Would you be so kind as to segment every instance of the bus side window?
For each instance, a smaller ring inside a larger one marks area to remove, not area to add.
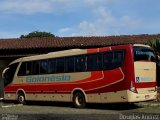
[[[98,53],[97,58],[97,70],[103,70],[103,53]]]
[[[85,72],[86,70],[86,59],[85,55],[78,55],[80,56],[76,56],[75,59],[75,71],[78,72]]]
[[[56,69],[56,73],[64,73],[64,68],[65,58],[57,58]]]
[[[90,54],[92,55],[87,55],[87,71],[96,71],[98,68],[98,62],[97,57],[98,59],[97,54]]]
[[[49,59],[48,62],[48,73],[50,74],[54,74],[56,71],[56,59]]]
[[[34,75],[38,75],[40,72],[40,61],[32,61],[32,73],[30,74]]]
[[[104,54],[103,58],[104,56],[103,63],[103,69],[106,70],[111,70],[122,66],[124,59],[124,51],[122,50],[120,51],[116,51],[108,52],[104,53]]]
[[[115,51],[114,54],[114,59],[113,64],[115,69],[116,68],[122,66],[124,59],[124,51]]]
[[[66,57],[65,60],[65,72],[68,73],[76,71],[75,70],[75,58],[73,57]]]
[[[106,70],[111,70],[113,67],[113,52],[105,52],[103,55],[103,69]]]
[[[18,76],[25,76],[26,74],[26,63],[24,61],[23,64],[22,62],[18,72]]]
[[[32,70],[32,62],[26,62],[26,75],[31,75],[32,73],[31,74]]]
[[[40,64],[40,74],[45,74],[49,73],[48,65],[49,67],[48,62],[48,60],[43,60],[39,62]]]

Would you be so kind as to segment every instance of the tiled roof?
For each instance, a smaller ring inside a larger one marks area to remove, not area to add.
[[[154,38],[160,38],[160,34],[153,35],[149,35],[146,34],[142,35],[133,35],[117,36],[113,36],[89,37],[64,37],[46,38],[42,38],[20,39],[0,39],[0,50],[4,50],[9,49],[9,50],[16,49],[28,49],[45,48],[73,48],[84,47],[88,47],[93,46],[91,47],[106,46],[120,44],[137,43],[144,43],[148,40]]]

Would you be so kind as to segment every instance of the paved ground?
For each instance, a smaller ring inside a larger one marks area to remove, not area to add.
[[[160,120],[160,104],[158,103],[153,102],[149,103],[131,104],[133,105],[125,104],[90,104],[84,109],[77,109],[70,106],[73,106],[69,103],[46,103],[43,102],[39,103],[30,103],[26,105],[18,105],[10,103],[1,104],[0,113],[1,113],[0,120],[107,120],[105,119],[114,120],[142,120],[140,119],[149,120]]]

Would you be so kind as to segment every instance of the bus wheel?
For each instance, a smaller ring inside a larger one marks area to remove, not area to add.
[[[26,103],[24,94],[20,93],[19,95],[18,93],[18,103],[21,104],[25,104]]]
[[[84,108],[86,105],[85,97],[84,97],[83,93],[79,92],[78,92],[74,94],[73,97],[73,103],[76,108]]]

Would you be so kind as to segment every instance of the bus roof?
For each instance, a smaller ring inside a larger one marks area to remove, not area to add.
[[[17,59],[10,63],[11,64],[23,61],[27,61],[26,62],[28,61],[41,60],[45,59],[54,58],[62,57],[65,56],[63,57],[75,55],[86,54],[88,49],[69,49],[71,50],[66,50],[54,52],[50,52],[46,54],[36,55],[32,56],[24,57]],[[149,47],[151,46],[140,44],[133,44],[133,46],[140,46]],[[122,45],[117,45],[120,46]],[[99,48],[94,48],[97,49]]]
[[[67,50],[55,52],[50,52],[46,54],[36,55],[25,57],[24,57],[17,59],[10,63],[11,64],[23,61],[40,60],[52,58],[56,58],[65,56],[78,55],[87,53],[87,49],[69,49],[71,50]]]
[[[149,45],[139,44],[135,44],[132,46],[141,46],[151,48]]]

